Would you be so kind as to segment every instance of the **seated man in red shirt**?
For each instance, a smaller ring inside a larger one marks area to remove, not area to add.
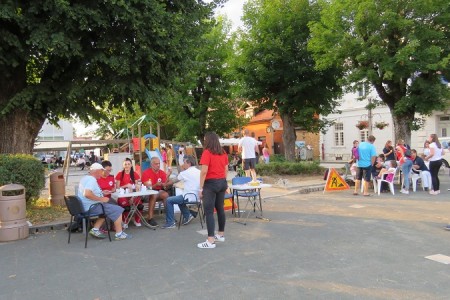
[[[167,174],[162,170],[160,168],[160,159],[157,157],[152,157],[151,160],[151,168],[145,170],[142,174],[142,182],[147,188],[159,191],[159,193],[155,195],[150,196],[149,201],[149,219],[148,223],[152,226],[158,226],[158,224],[153,217],[155,206],[156,201],[163,201],[165,208],[166,204],[166,200],[169,196],[167,190],[170,189],[173,183],[169,178],[171,171],[170,167]]]

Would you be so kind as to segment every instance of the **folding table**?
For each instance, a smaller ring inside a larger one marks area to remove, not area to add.
[[[240,209],[239,196],[247,198],[247,202],[244,211],[246,210],[249,203],[252,205],[253,210],[256,214],[256,208],[258,208],[260,215],[256,215],[256,218],[268,221],[271,221],[268,219],[263,217],[263,212],[261,194],[261,189],[271,187],[271,184],[262,184],[262,183],[258,185],[242,184],[231,185],[233,197],[236,197],[237,208],[237,212],[235,210],[235,217],[237,213],[237,215],[239,220],[241,218],[240,213]],[[243,222],[241,221],[235,221],[244,225],[245,225],[248,218],[252,210],[249,210]]]
[[[111,194],[111,196],[115,201],[119,198],[130,198],[129,202],[130,204],[130,210],[128,215],[124,223],[128,225],[129,223],[132,219],[135,214],[137,214],[141,219],[141,223],[145,226],[149,228],[156,229],[155,227],[150,225],[146,220],[138,209],[138,204],[134,203],[134,197],[155,195],[159,193],[158,191],[154,190],[144,190],[146,191],[142,191],[127,193],[122,193],[116,192]]]

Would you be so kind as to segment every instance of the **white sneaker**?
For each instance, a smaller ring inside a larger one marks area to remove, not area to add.
[[[409,191],[405,190],[406,189],[401,189],[400,192],[404,194],[409,194]]]
[[[436,191],[432,190],[428,193],[431,195],[437,195],[438,193]]]
[[[119,241],[122,240],[130,239],[133,237],[129,234],[126,234],[126,233],[122,231],[120,234],[115,234],[115,240]]]
[[[215,241],[221,242],[225,242],[225,237],[223,235],[221,236],[218,234],[217,233],[214,237]]]
[[[143,225],[139,222],[135,222],[137,221],[133,220],[134,225],[137,227],[141,227]]]
[[[217,246],[213,243],[210,243],[207,239],[205,242],[197,244],[198,248],[205,249],[212,249],[216,247]]]

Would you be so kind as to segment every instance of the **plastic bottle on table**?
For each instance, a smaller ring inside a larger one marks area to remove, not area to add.
[[[136,190],[137,192],[141,191],[141,189],[142,185],[141,180],[137,180],[136,185]]]
[[[150,178],[147,182],[148,182],[148,189],[151,190],[152,190],[152,182]]]

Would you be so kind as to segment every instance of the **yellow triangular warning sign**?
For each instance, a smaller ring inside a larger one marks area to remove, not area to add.
[[[338,173],[334,168],[330,168],[328,172],[327,180],[325,185],[324,192],[326,191],[341,190],[346,190],[351,188],[349,186],[345,181]]]

